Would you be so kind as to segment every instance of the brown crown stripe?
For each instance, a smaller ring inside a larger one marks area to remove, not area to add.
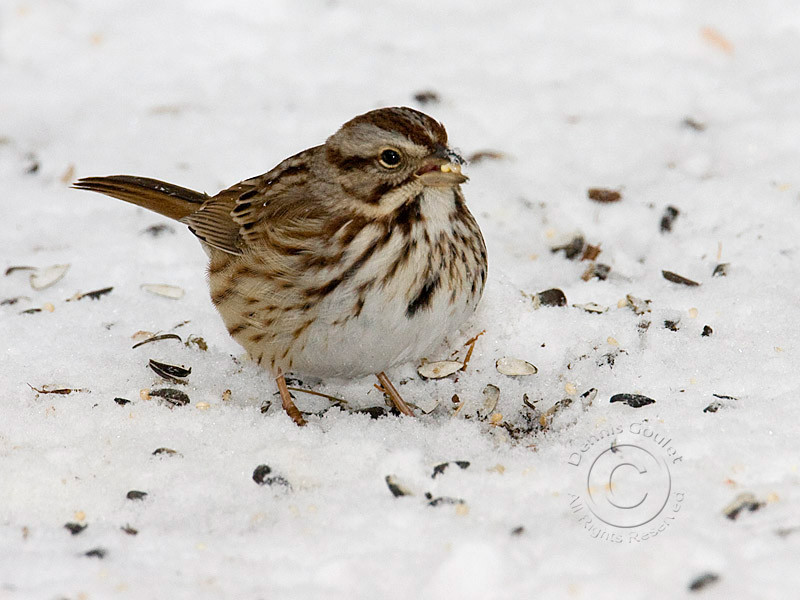
[[[355,126],[364,123],[368,123],[386,131],[399,133],[421,146],[433,149],[437,143],[447,145],[447,133],[441,124],[424,114],[414,110],[406,108],[367,113],[353,119],[344,125],[343,129]]]

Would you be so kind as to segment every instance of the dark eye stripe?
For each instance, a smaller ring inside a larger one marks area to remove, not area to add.
[[[374,158],[367,158],[355,156],[348,157],[344,155],[336,149],[329,147],[326,152],[327,159],[341,170],[363,169],[374,163]]]

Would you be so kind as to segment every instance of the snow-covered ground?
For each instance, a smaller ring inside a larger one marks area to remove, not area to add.
[[[700,598],[791,598],[800,585],[800,330],[800,235],[800,12],[793,0],[752,3],[672,1],[494,2],[344,2],[4,0],[0,13],[0,267],[71,265],[62,280],[43,290],[31,289],[28,270],[0,274],[0,598]],[[268,376],[249,363],[227,335],[206,294],[203,251],[190,232],[149,212],[66,186],[74,177],[123,173],[151,176],[210,193],[270,168],[284,157],[322,141],[351,116],[385,104],[417,106],[446,123],[452,143],[468,155],[491,149],[504,157],[472,162],[465,194],[484,231],[490,254],[490,280],[479,311],[431,360],[464,359],[467,340],[482,331],[466,370],[443,380],[420,380],[414,363],[390,373],[409,402],[437,408],[417,418],[371,417],[353,410],[384,404],[372,381],[305,383],[316,390],[347,400],[347,409],[298,392],[299,407],[318,414],[301,430],[281,411]],[[550,250],[580,235],[599,250],[600,278],[592,276],[592,262]],[[536,375],[514,378],[496,372],[495,361],[508,355],[537,365]],[[148,367],[149,359],[192,368],[186,384],[167,383]],[[563,290],[569,306],[536,308],[532,295],[552,287]],[[141,391],[180,388],[191,402],[175,409]],[[139,286],[163,282],[186,290],[180,300],[155,296]],[[622,521],[659,497],[663,502],[646,525]],[[586,197],[590,187],[619,190],[621,200],[602,204]],[[645,395],[656,402],[636,408],[609,398],[620,393]],[[181,336],[131,349],[143,331]],[[701,283],[691,287],[667,281],[663,269]],[[679,210],[668,232],[659,227],[668,205]],[[500,390],[496,407],[482,407],[492,384]],[[73,295],[108,288],[111,293],[67,302]],[[597,315],[572,305],[589,303],[609,309]],[[422,104],[414,96],[428,90],[439,98]],[[711,276],[720,263],[728,263],[726,276]],[[201,336],[208,347],[183,343]]]

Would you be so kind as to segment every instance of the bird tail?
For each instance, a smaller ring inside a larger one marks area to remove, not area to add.
[[[154,179],[123,175],[83,178],[73,183],[72,188],[98,192],[145,208],[175,220],[180,220],[197,211],[209,198],[206,194]]]

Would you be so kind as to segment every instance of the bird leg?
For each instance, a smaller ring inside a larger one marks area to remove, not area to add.
[[[399,412],[408,416],[415,416],[413,411],[403,399],[389,379],[385,372],[376,373],[376,375],[383,389]]]
[[[285,378],[281,370],[279,368],[276,381],[282,403],[282,406],[285,411],[298,426],[303,426],[307,423],[294,403],[287,386]]]

